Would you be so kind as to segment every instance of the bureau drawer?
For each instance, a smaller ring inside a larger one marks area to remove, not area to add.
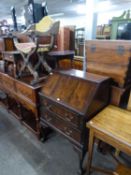
[[[78,116],[80,115],[74,112],[72,112],[65,108],[60,105],[59,106],[51,103],[50,101],[46,99],[42,99],[42,101],[41,101],[43,105],[43,108],[41,104],[41,113],[42,113],[44,109],[46,109],[51,112],[58,116],[60,118],[66,121],[71,123],[73,125],[78,128],[81,128],[82,124],[82,120],[81,117]]]
[[[43,118],[42,116],[40,120],[42,121],[44,119],[50,127],[55,128],[57,130],[61,131],[62,133],[63,134],[67,136],[80,143],[81,141],[81,133],[80,131],[76,129],[71,127],[71,125],[66,122],[62,120],[57,118],[57,117],[53,115],[49,112],[45,110],[43,114]]]

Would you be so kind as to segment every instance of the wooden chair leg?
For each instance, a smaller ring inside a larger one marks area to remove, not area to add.
[[[93,153],[94,143],[95,137],[94,139],[94,134],[92,130],[90,130],[89,139],[88,151],[88,155],[87,168],[87,175],[90,175],[91,166]]]
[[[120,151],[121,150],[117,149],[115,151],[115,156],[118,157],[120,153]]]

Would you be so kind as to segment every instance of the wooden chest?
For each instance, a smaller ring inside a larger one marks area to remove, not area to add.
[[[40,101],[40,118],[41,126],[47,125],[59,132],[70,140],[71,142],[79,147],[81,147],[87,139],[86,122],[109,103],[109,90],[110,78],[102,76],[89,73],[84,73],[83,71],[75,70],[69,70],[71,71],[66,71],[54,72],[52,76],[48,77],[44,85],[41,89],[39,93]]]
[[[131,43],[130,41],[116,40],[115,41],[111,40],[89,40],[91,41],[86,41],[86,48],[87,68],[87,72],[89,72],[107,76],[111,77],[113,81],[112,82],[112,90],[110,103],[114,105],[125,107],[127,106],[127,102],[129,97],[129,93],[131,86]]]
[[[86,41],[86,47],[87,67],[87,71],[90,72],[94,73],[108,76],[112,78],[114,82],[114,84],[122,88],[127,86],[127,85],[131,84],[131,42],[129,41],[122,41],[118,40],[114,41],[110,40],[92,40],[90,41]]]

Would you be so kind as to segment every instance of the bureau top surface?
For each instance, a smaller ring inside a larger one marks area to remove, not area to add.
[[[98,90],[99,85],[103,82],[107,81],[109,79],[104,77],[103,77],[95,75],[86,73],[87,74],[83,74],[82,72],[83,71],[79,71],[71,70],[72,71],[68,71],[54,72],[53,75],[49,76],[47,80],[45,82],[39,94],[42,96],[47,97],[60,104],[64,104],[64,105],[76,110],[82,113],[85,113],[86,110],[93,100],[93,99],[95,95]],[[77,76],[70,72],[79,73],[80,76]],[[93,81],[92,78],[92,77],[94,77]],[[82,74],[84,75],[83,77]]]
[[[100,75],[99,74],[91,73],[79,70],[74,69],[71,69],[67,70],[63,70],[59,71],[60,73],[70,76],[78,78],[85,80],[87,80],[93,82],[100,83],[108,79],[110,77],[106,76]]]

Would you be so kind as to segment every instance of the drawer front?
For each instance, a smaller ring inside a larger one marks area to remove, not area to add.
[[[30,110],[34,113],[36,113],[37,107],[35,104],[30,102],[25,99],[21,98],[18,96],[17,95],[17,99],[21,105],[23,105],[26,109]]]
[[[28,87],[18,83],[16,83],[17,94],[19,95],[20,93],[20,95],[25,97],[26,98],[27,98],[31,101],[33,101],[34,97],[32,96],[34,95],[31,88]]]
[[[54,128],[54,127],[59,130],[65,135],[80,143],[81,141],[81,133],[78,129],[77,131],[76,129],[71,127],[71,125],[64,121],[60,119],[59,119],[46,110],[44,110],[43,117],[41,117],[41,121],[43,119],[50,125]]]
[[[70,111],[69,110],[64,108],[65,107],[59,106],[61,105],[58,106],[54,104],[53,104],[46,99],[42,99],[40,103],[41,105],[41,107],[42,105],[44,109],[45,108],[49,111],[53,113],[59,117],[60,118],[66,121],[71,123],[73,125],[78,128],[81,128],[81,124],[82,120],[81,122],[81,117],[79,117],[77,113],[74,113]],[[41,114],[42,112],[42,107],[41,108]]]
[[[5,89],[12,92],[16,92],[15,86],[14,83],[15,85],[14,81],[14,80],[9,77],[5,76],[3,76],[2,79],[3,84]]]

